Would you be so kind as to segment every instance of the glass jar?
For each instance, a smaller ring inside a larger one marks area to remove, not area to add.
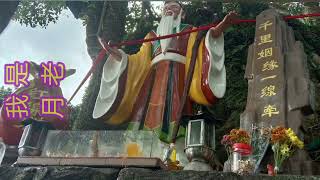
[[[231,171],[235,173],[243,175],[246,174],[253,174],[254,170],[254,161],[251,156],[252,152],[252,149],[250,145],[249,144],[241,143],[235,143],[232,148],[233,148],[232,157]]]

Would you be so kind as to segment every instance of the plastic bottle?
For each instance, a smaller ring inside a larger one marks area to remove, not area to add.
[[[5,154],[6,146],[4,143],[2,138],[0,136],[0,166],[1,164]]]

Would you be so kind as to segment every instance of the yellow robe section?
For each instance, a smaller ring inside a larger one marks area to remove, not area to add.
[[[198,52],[195,67],[193,76],[190,88],[189,95],[193,101],[194,101],[199,104],[206,105],[210,105],[210,104],[207,100],[201,88],[201,82],[202,74],[201,76],[202,70],[202,61],[203,55],[204,37],[199,45]],[[191,33],[188,42],[188,46],[186,58],[186,76],[184,77],[187,77],[187,75],[191,61],[192,52],[193,46],[195,42],[197,34],[197,32],[193,32],[195,33]]]
[[[135,101],[149,71],[151,66],[152,50],[152,46],[151,42],[145,42],[141,47],[139,51],[135,54],[128,56],[128,71],[126,85],[124,95],[120,104],[117,110],[113,115],[107,122],[113,125],[121,124],[128,119],[132,111]],[[144,38],[146,39],[150,38],[150,33]]]

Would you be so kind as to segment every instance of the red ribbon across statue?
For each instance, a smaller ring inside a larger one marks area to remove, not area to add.
[[[118,47],[126,45],[130,45],[141,44],[145,42],[155,41],[157,40],[175,37],[180,36],[194,32],[206,30],[216,26],[219,23],[214,23],[216,24],[212,24],[198,27],[198,28],[174,34],[172,34],[164,36],[159,36],[155,38],[145,39],[133,40],[129,41],[125,41],[118,43],[111,43],[110,46],[113,47]],[[94,71],[97,64],[103,60],[106,53],[106,50],[103,49],[102,48],[97,57],[93,62],[93,64],[89,71],[84,78],[68,101],[68,105],[74,97],[82,86],[90,76],[93,71]],[[284,20],[297,19],[309,17],[320,17],[320,13],[312,13],[310,14],[305,14],[290,16],[284,16]],[[257,21],[253,19],[239,19],[241,20],[237,20],[234,24],[247,23],[254,23]]]

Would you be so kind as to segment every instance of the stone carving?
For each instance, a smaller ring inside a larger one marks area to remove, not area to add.
[[[302,127],[302,123],[306,115],[312,114],[314,105],[313,100],[314,89],[309,77],[309,74],[306,62],[307,58],[301,42],[295,40],[292,28],[288,26],[281,16],[273,9],[269,9],[257,16],[256,21],[255,41],[249,47],[245,77],[248,81],[248,91],[247,102],[245,111],[241,114],[240,121],[240,127],[249,131],[251,131],[252,124],[259,125],[263,124],[266,126],[278,126],[290,127],[297,133],[299,137],[303,139]],[[305,166],[301,164],[310,159],[304,151],[297,151],[294,157],[290,158],[284,170],[289,168],[290,173],[297,174],[311,174],[313,171],[304,169],[304,173],[300,166]],[[272,162],[272,158],[265,157],[261,165],[261,169],[266,169],[266,159]],[[273,155],[267,151],[266,156]]]

